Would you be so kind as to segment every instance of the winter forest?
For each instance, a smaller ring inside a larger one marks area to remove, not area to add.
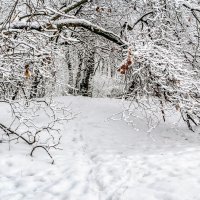
[[[200,200],[200,127],[200,1],[196,0],[0,0],[0,189],[0,199],[9,200],[167,200]]]

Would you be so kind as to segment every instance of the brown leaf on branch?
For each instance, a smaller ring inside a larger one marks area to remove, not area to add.
[[[128,50],[127,57],[122,63],[118,69],[116,70],[122,74],[125,74],[133,64],[134,63],[133,59],[132,50],[130,47]]]
[[[29,65],[25,65],[25,70],[24,75],[26,79],[29,79],[31,77],[31,73],[29,69]]]

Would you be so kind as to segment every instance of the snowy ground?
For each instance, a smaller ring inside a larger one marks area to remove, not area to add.
[[[5,200],[111,200],[200,200],[200,136],[189,131],[183,126],[178,126],[170,122],[165,124],[161,124],[149,135],[145,129],[145,121],[138,119],[136,123],[139,130],[128,125],[122,121],[117,121],[107,120],[111,115],[121,111],[120,101],[108,99],[92,99],[80,97],[66,97],[61,100],[67,105],[71,103],[71,107],[76,113],[80,112],[76,119],[67,123],[64,127],[62,142],[63,151],[54,152],[55,164],[53,165],[49,164],[48,159],[44,155],[33,158],[29,156],[25,145],[13,145],[9,151],[8,145],[0,144],[0,199]]]

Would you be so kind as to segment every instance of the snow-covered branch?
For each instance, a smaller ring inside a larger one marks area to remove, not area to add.
[[[66,7],[66,6],[63,7],[60,11],[60,12],[64,12],[65,14],[71,11],[84,4],[88,2],[88,0],[80,0],[80,1],[73,3]],[[63,15],[60,14],[56,14],[50,19],[52,20],[56,20]]]
[[[16,29],[35,30],[39,31],[52,30],[61,29],[73,27],[81,27],[90,31],[107,39],[117,44],[118,45],[122,46],[125,48],[127,48],[127,43],[123,40],[117,35],[112,32],[107,30],[103,28],[84,19],[65,19],[61,20],[53,21],[50,23],[45,23],[33,22],[29,23],[25,22],[18,22],[10,24],[9,27],[11,29]],[[4,27],[0,27],[1,31],[3,28]]]

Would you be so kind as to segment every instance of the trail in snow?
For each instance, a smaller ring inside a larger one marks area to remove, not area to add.
[[[38,199],[47,200],[180,200],[200,200],[200,196],[199,192],[200,186],[200,148],[199,146],[200,140],[199,136],[188,131],[186,127],[182,126],[174,128],[171,122],[165,124],[161,124],[149,135],[145,129],[145,122],[139,119],[135,122],[139,131],[121,121],[106,120],[112,115],[122,110],[119,100],[101,99],[94,99],[79,97],[66,97],[59,99],[67,105],[71,103],[72,110],[77,113],[80,113],[75,120],[68,122],[64,128],[62,142],[63,151],[53,152],[56,163],[55,165],[50,165],[43,154],[33,159],[23,153],[28,150],[20,145],[14,145],[9,152],[8,147],[4,144],[0,145],[0,153],[1,157],[0,166],[0,199],[9,200],[34,200]]]

